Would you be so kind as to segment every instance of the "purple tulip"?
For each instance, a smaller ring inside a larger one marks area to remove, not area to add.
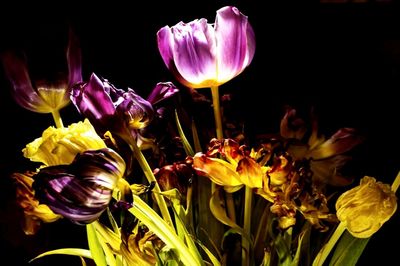
[[[153,118],[153,109],[151,104],[138,95],[131,89],[124,91],[116,88],[106,80],[98,77],[93,73],[88,82],[73,87],[71,97],[72,101],[80,113],[87,117],[97,130],[99,130],[103,133],[108,130],[121,134],[125,134],[132,130],[140,129],[147,126]]]
[[[255,52],[255,37],[254,32],[251,26],[248,22],[247,16],[243,15],[236,7],[228,6],[218,9],[215,24],[209,24],[204,18],[187,23],[180,22],[172,27],[166,26],[160,29],[157,34],[158,42],[158,47],[165,64],[182,84],[192,88],[200,88],[218,86],[230,80],[241,73],[251,62]]]
[[[81,55],[77,37],[70,32],[68,46],[66,54],[69,72],[68,80],[62,80],[55,83],[41,82],[36,81],[36,83],[32,84],[29,74],[26,61],[15,54],[10,52],[3,55],[2,59],[5,72],[12,86],[12,95],[16,102],[22,107],[31,111],[41,113],[51,113],[59,110],[69,104],[69,96],[71,88],[74,84],[82,80],[81,73]]]
[[[61,215],[75,223],[80,224],[90,223],[96,220],[107,207],[112,197],[113,190],[116,186],[119,179],[124,175],[125,169],[125,163],[121,157],[115,152],[107,147],[103,149],[87,151],[77,156],[71,165],[61,165],[44,168],[34,177],[33,187],[35,191],[35,195],[40,201],[49,206],[53,212]]]

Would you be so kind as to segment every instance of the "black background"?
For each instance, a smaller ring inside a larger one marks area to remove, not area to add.
[[[121,88],[131,87],[145,97],[156,83],[162,81],[173,81],[179,86],[162,61],[156,45],[156,32],[165,25],[174,25],[181,20],[185,22],[204,17],[213,22],[217,8],[230,4],[236,6],[247,16],[255,31],[257,43],[256,53],[253,62],[242,74],[221,87],[221,91],[235,93],[238,106],[246,119],[246,127],[249,133],[277,132],[286,104],[306,111],[313,107],[319,116],[321,130],[328,136],[341,127],[353,127],[366,137],[366,141],[356,149],[352,172],[356,176],[370,175],[391,184],[400,167],[398,123],[399,111],[400,65],[400,14],[398,5],[391,1],[381,2],[370,1],[362,4],[321,4],[311,12],[305,6],[265,3],[260,7],[256,1],[229,1],[170,2],[162,4],[150,1],[135,7],[135,3],[111,2],[93,4],[89,7],[82,7],[83,3],[61,2],[54,5],[36,3],[28,5],[21,3],[1,9],[1,52],[11,49],[22,49],[26,52],[31,68],[32,74],[40,78],[66,69],[64,51],[67,41],[68,26],[72,26],[81,41],[83,60],[83,75],[86,80],[93,71]],[[25,265],[29,259],[47,250],[66,247],[84,247],[85,230],[64,221],[44,226],[36,236],[25,236],[20,228],[21,215],[14,203],[14,193],[9,173],[26,170],[27,162],[20,152],[24,145],[40,135],[43,130],[52,122],[50,115],[31,113],[16,105],[9,94],[10,86],[1,71],[0,76],[0,115],[1,119],[0,190],[1,254],[11,261],[10,265]],[[372,238],[360,260],[359,265],[391,265],[397,257],[400,220],[398,213]],[[29,265],[80,265],[76,258],[64,257],[47,257]],[[76,121],[79,117],[73,107],[69,106],[62,111],[65,125]]]

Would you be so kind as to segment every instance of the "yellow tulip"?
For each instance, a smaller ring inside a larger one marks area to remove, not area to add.
[[[340,221],[346,224],[347,229],[354,237],[361,238],[367,238],[371,236],[380,229],[380,228],[395,212],[397,208],[397,199],[394,192],[391,189],[389,185],[378,182],[372,177],[366,176],[360,181],[360,185],[342,194],[338,199],[336,203],[337,216]]]
[[[36,139],[27,145],[23,150],[24,157],[29,158],[31,161],[40,162],[47,166],[51,166],[72,163],[76,155],[87,150],[95,150],[104,148],[107,146],[104,142],[97,134],[93,127],[86,118],[85,121],[71,124],[68,128],[59,128],[49,127],[43,132],[42,137]]]

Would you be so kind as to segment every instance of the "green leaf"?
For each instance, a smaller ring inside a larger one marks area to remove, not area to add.
[[[88,258],[92,260],[92,256],[90,251],[86,249],[74,248],[61,248],[63,249],[59,249],[46,252],[39,255],[31,260],[29,261],[31,262],[39,258],[50,255],[70,255]]]
[[[133,207],[128,210],[136,217],[161,239],[165,244],[171,248],[180,260],[186,265],[201,265],[203,261],[198,261],[198,259],[190,252],[188,248],[180,238],[176,234],[174,229],[169,225],[150,207],[139,197],[133,194],[134,200]]]
[[[213,264],[215,266],[221,266],[220,262],[219,261],[209,249],[199,241],[197,241],[197,243],[204,251],[208,256]]]
[[[182,141],[183,145],[185,151],[188,156],[194,156],[194,152],[184,133],[179,120],[178,114],[176,108],[175,110],[175,119],[178,131],[178,133]]]
[[[87,225],[86,226],[87,230],[87,234],[89,249],[95,262],[97,266],[107,266],[106,258],[98,238],[93,224],[89,224]]]
[[[297,248],[296,253],[291,263],[291,266],[298,266],[300,261],[301,254],[303,249],[302,248],[303,240],[305,236],[309,236],[310,232],[310,230],[306,229],[306,230],[301,232],[299,236]]]
[[[332,258],[329,263],[329,266],[338,266],[342,265],[351,266],[356,264],[358,260],[366,246],[370,238],[355,238],[346,230],[343,234],[338,243],[333,254]]]

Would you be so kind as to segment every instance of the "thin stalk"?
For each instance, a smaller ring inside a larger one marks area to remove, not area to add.
[[[252,202],[252,188],[245,186],[245,196],[244,213],[244,217],[243,228],[245,233],[249,236],[251,235],[251,224]],[[248,239],[244,237],[242,237],[242,266],[246,266],[250,265],[250,244]]]
[[[173,228],[173,223],[166,203],[164,197],[160,194],[161,190],[157,181],[146,159],[141,151],[137,145],[135,141],[132,141],[130,146],[131,146],[133,152],[135,157],[138,161],[149,183],[153,183],[155,184],[153,189],[155,198],[158,205],[160,209],[162,216],[167,223]]]
[[[219,96],[219,87],[217,86],[213,86],[212,88],[211,86],[212,97],[212,101],[214,114],[216,131],[217,139],[222,139],[223,137],[223,131],[221,114]]]
[[[63,128],[63,123],[60,115],[59,110],[55,110],[53,111],[52,112],[52,116],[54,121],[57,128]]]
[[[222,118],[220,105],[219,94],[219,87],[217,86],[212,86],[211,88],[213,109],[215,122],[216,132],[217,139],[223,139],[223,135]],[[236,222],[236,217],[234,203],[233,199],[232,194],[228,193],[226,193],[226,198],[227,210],[229,218],[233,221]],[[211,194],[215,193],[216,188],[216,184],[212,182],[211,185]]]
[[[324,245],[315,258],[313,262],[312,266],[322,266],[324,262],[335,245],[336,243],[339,239],[346,229],[346,225],[344,222],[340,222],[339,224],[332,235],[329,239],[327,243]]]
[[[396,192],[400,185],[400,171],[399,171],[395,179],[392,184],[391,188],[394,193],[396,193]]]

